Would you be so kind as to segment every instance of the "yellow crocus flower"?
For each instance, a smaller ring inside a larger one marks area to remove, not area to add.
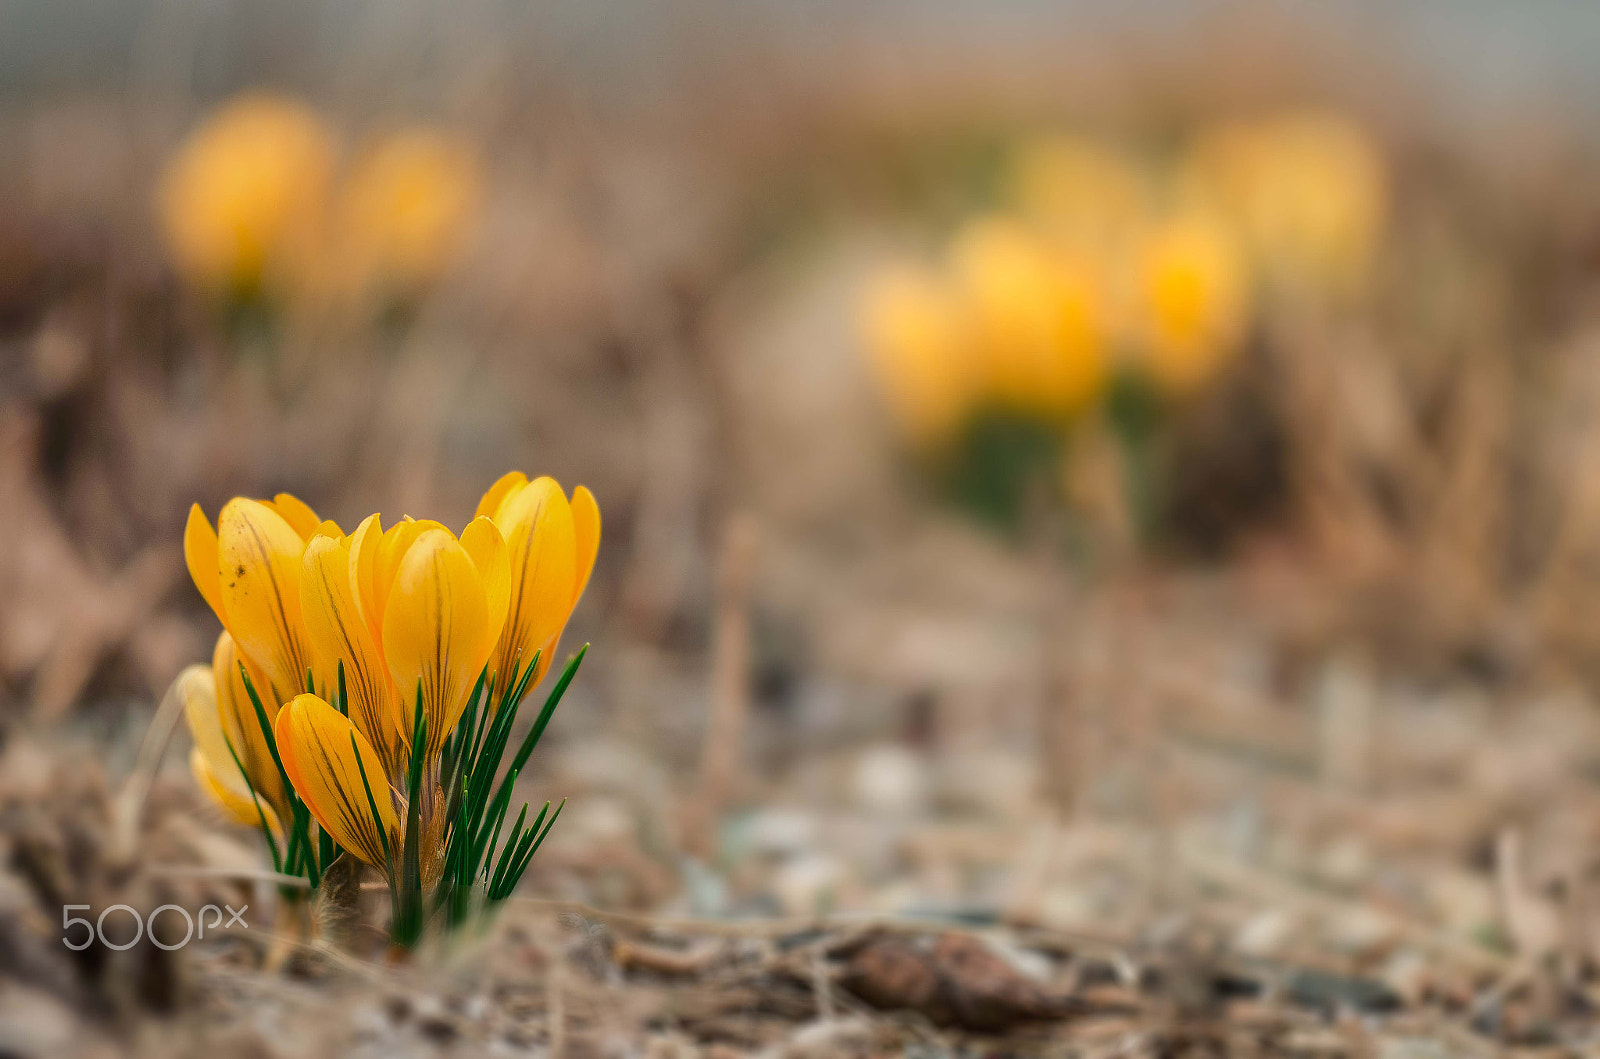
[[[1261,121],[1223,123],[1200,136],[1189,152],[1181,179],[1187,192],[1228,212],[1239,223],[1250,246],[1273,278],[1327,295],[1345,295],[1358,289],[1368,276],[1382,236],[1388,208],[1388,179],[1381,152],[1361,127],[1338,115],[1307,112],[1287,114]]]
[[[530,480],[518,470],[501,477],[483,494],[477,509],[478,518],[491,518],[505,540],[510,570],[510,601],[504,627],[490,661],[490,673],[501,687],[512,672],[524,669],[538,650],[537,668],[528,686],[538,683],[548,669],[567,621],[586,588],[598,552],[601,525],[599,508],[592,493],[584,485],[576,487],[569,501],[558,482],[548,476]]]
[[[440,771],[442,747],[456,726],[504,625],[510,592],[506,546],[492,520],[479,516],[457,537],[437,522],[406,519],[383,531],[379,515],[371,515],[348,538],[326,522],[309,543],[303,557],[302,604],[319,687],[333,688],[343,668],[348,718],[314,694],[298,694],[278,711],[275,732],[285,771],[313,817],[344,847],[375,866],[391,871],[361,779],[363,771],[382,821],[398,842],[398,811],[403,805],[406,769],[412,762],[415,713],[419,695],[427,742],[415,751],[420,754],[424,882],[432,884],[441,847],[444,821]]]
[[[1141,361],[1161,390],[1177,396],[1191,392],[1214,376],[1236,352],[1248,322],[1249,306],[1248,278],[1237,243],[1227,226],[1204,214],[1178,215],[1153,228],[1142,243],[1138,261],[1142,328]]]
[[[192,506],[185,531],[184,550],[190,575],[241,653],[266,680],[256,690],[270,711],[304,688],[311,657],[302,621],[300,601],[300,566],[305,547],[320,525],[313,510],[286,492],[267,502],[236,497],[223,507],[215,531],[197,504]]]
[[[891,411],[904,435],[916,446],[933,447],[948,441],[959,429],[975,402],[978,379],[971,356],[966,317],[954,290],[926,271],[900,268],[877,275],[864,293],[861,312],[864,343]]]
[[[496,483],[459,537],[437,522],[407,518],[385,530],[375,513],[348,536],[287,493],[266,502],[237,498],[224,506],[215,532],[196,505],[185,532],[185,554],[196,584],[225,625],[210,668],[190,667],[177,686],[196,743],[190,764],[200,785],[238,820],[266,827],[270,838],[293,822],[282,864],[317,884],[327,854],[305,829],[312,819],[338,846],[387,873],[396,905],[395,938],[413,945],[424,923],[423,897],[444,882],[448,859],[451,916],[464,915],[466,895],[495,857],[487,821],[498,831],[514,776],[534,744],[526,740],[491,804],[488,800],[515,713],[490,714],[491,706],[515,702],[508,688],[485,700],[475,738],[450,743],[480,679],[508,668],[540,649],[547,659],[592,570],[599,539],[599,514],[592,495],[580,486],[570,502],[553,481],[513,473]],[[526,831],[520,813],[484,886],[489,901],[505,897],[547,829],[548,804]],[[245,676],[259,691],[271,736],[245,692]]]
[[[184,142],[167,168],[158,193],[159,218],[178,269],[195,285],[219,293],[246,294],[294,283],[294,276],[315,254],[314,242],[325,222],[336,152],[334,137],[314,111],[292,100],[251,93],[224,104]]]
[[[427,731],[426,759],[433,760],[458,720],[504,624],[509,593],[509,571],[505,543],[489,518],[476,518],[458,538],[438,522],[405,519],[384,531],[378,515],[371,515],[347,538],[331,523],[324,524],[305,549],[302,568],[304,619],[318,687],[332,688],[342,664],[350,716],[366,740],[379,752],[383,777],[399,777],[410,755],[415,706],[419,688]]]
[[[254,671],[252,681],[263,687],[266,683],[257,669],[240,655],[226,630],[218,638],[211,666],[191,665],[174,682],[195,744],[190,755],[191,769],[198,783],[235,821],[254,828],[265,822],[274,833],[282,832],[280,822],[288,816],[285,792],[254,708],[245,690],[240,665]]]
[[[1107,380],[1107,358],[1102,293],[1087,262],[1073,259],[1052,248],[1041,237],[1013,219],[987,218],[971,223],[959,236],[952,250],[952,265],[972,320],[974,349],[988,381],[989,393],[998,404],[1018,412],[1059,418],[1078,414],[1098,396]]]
[[[309,659],[299,608],[298,558],[319,521],[310,507],[286,492],[266,502],[237,497],[224,506],[215,531],[197,504],[191,508],[185,531],[185,558],[193,580],[223,625],[209,667],[193,666],[180,675],[176,684],[195,743],[190,765],[203,789],[240,822],[259,827],[260,820],[248,790],[256,791],[270,826],[276,829],[287,812],[286,794],[243,680],[246,671],[270,722],[280,704],[303,688]]]
[[[478,208],[481,180],[477,158],[469,149],[440,130],[412,127],[373,141],[355,159],[340,199],[339,231],[351,264],[366,287],[394,295],[411,295],[432,282],[444,271]]]
[[[1091,137],[1063,133],[1042,136],[1024,144],[1013,159],[1008,177],[1010,196],[1020,213],[1041,226],[1049,236],[1081,251],[1091,253],[1112,250],[1142,223],[1149,209],[1150,189],[1144,174],[1125,154]]]

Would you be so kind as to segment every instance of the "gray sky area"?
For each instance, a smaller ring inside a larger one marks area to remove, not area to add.
[[[623,92],[646,89],[677,74],[683,64],[736,54],[747,40],[781,46],[801,61],[847,40],[871,45],[1029,42],[1046,30],[1086,40],[1154,36],[1169,46],[1199,21],[1241,5],[1217,0],[1068,0],[992,0],[983,3],[954,0],[698,0],[682,4],[641,0],[569,0],[533,4],[486,0],[0,0],[0,91],[170,89],[209,94],[260,81],[304,81],[311,87],[337,82],[342,66],[387,55],[391,63],[458,64],[486,40],[537,62],[552,76]],[[1600,4],[1568,0],[1348,0],[1344,2],[1260,3],[1279,19],[1400,61],[1420,92],[1467,111],[1514,111],[1556,102],[1581,120],[1600,119]]]

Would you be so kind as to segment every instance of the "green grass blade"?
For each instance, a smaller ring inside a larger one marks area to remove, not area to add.
[[[248,790],[257,811],[261,829],[269,847],[275,871],[283,873],[283,864],[276,841],[266,820],[259,796],[231,742],[225,738],[225,743]]]
[[[509,851],[520,838],[522,834],[529,803],[525,803],[508,835],[505,850]],[[482,862],[486,874],[494,859],[494,854],[500,830],[500,824],[497,820],[493,835],[485,847],[487,856]],[[503,807],[498,819],[503,821],[505,813]]]
[[[567,799],[563,798],[543,830],[527,851],[513,867],[501,890],[500,897],[502,899],[514,891],[532,858],[537,852],[552,829],[566,803]]]
[[[512,865],[521,859],[522,855],[535,839],[536,833],[532,828],[514,836],[514,840],[508,840],[487,890],[490,900],[497,900],[505,894],[505,881]]]
[[[420,938],[422,927],[422,892],[420,866],[420,796],[424,760],[426,753],[427,724],[423,708],[422,684],[419,680],[416,694],[407,790],[408,796],[405,833],[403,843],[399,901],[392,933],[396,943],[408,948],[414,946]]]
[[[350,736],[351,749],[355,756],[369,808],[379,837],[387,868],[389,869],[388,874],[392,874],[392,865],[387,830],[383,825],[382,820],[358,746],[355,732],[351,731]]]
[[[280,778],[292,811],[292,820],[285,823],[291,828],[284,857],[284,873],[305,875],[313,888],[319,884],[320,876],[311,860],[311,845],[309,831],[309,815],[298,797],[283,765],[273,727],[260,697],[242,660],[239,665],[242,682]]]
[[[563,696],[575,677],[577,671],[587,653],[589,645],[585,643],[575,654],[552,689],[534,724],[523,741],[509,769],[512,773],[521,771],[542,736]]]

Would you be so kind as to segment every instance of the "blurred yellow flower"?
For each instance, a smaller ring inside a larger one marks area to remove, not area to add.
[[[1088,262],[1062,252],[1022,224],[1006,218],[983,218],[971,223],[958,237],[951,253],[952,269],[971,317],[974,348],[986,380],[989,394],[1000,406],[1022,413],[1060,418],[1079,413],[1096,399],[1105,384],[1108,368],[1102,288]]]
[[[1249,282],[1241,252],[1229,228],[1214,216],[1193,212],[1173,217],[1151,228],[1141,245],[1138,261],[1142,332],[1137,348],[1141,362],[1160,389],[1172,395],[1190,392],[1213,377],[1236,352],[1248,323],[1250,304]]]
[[[1010,195],[1018,210],[1054,239],[1087,253],[1112,251],[1134,231],[1147,214],[1150,204],[1150,189],[1143,173],[1127,155],[1092,138],[1069,134],[1055,134],[1040,137],[1022,146],[1014,157],[1009,175]]]
[[[899,267],[879,273],[865,290],[861,308],[861,327],[864,343],[880,386],[901,431],[916,445],[933,446],[952,438],[972,408],[978,381],[967,340],[967,324],[953,290],[937,277],[923,270]]]
[[[1382,237],[1387,214],[1389,188],[1382,152],[1361,127],[1338,115],[1306,112],[1259,121],[1225,123],[1205,132],[1194,143],[1185,162],[1181,180],[1187,192],[1226,211],[1239,222],[1252,250],[1273,278],[1327,295],[1341,296],[1359,289],[1367,278]]]
[[[159,217],[177,267],[193,284],[216,293],[246,294],[280,286],[315,253],[314,242],[324,223],[335,155],[334,139],[315,112],[294,101],[267,95],[245,95],[226,103],[188,137],[168,166],[159,190]]]
[[[410,295],[436,280],[449,264],[478,209],[481,180],[477,158],[471,150],[439,130],[411,128],[377,139],[357,155],[340,198],[339,233],[346,243],[342,249],[365,288],[392,295]]]
[[[252,674],[252,682],[258,689],[268,687],[259,669],[241,655],[226,629],[218,637],[211,665],[188,666],[173,685],[181,698],[194,743],[190,757],[191,770],[199,786],[236,821],[250,827],[265,825],[276,834],[290,814],[286,793],[239,669],[242,663]]]

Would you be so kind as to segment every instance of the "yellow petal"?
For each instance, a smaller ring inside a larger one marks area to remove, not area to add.
[[[492,520],[485,516],[478,516],[466,527],[460,538],[460,544],[472,559],[484,587],[487,609],[485,654],[495,645],[505,620],[509,604],[510,588],[509,557],[503,538]]]
[[[198,504],[193,504],[189,512],[184,534],[184,549],[186,564],[193,580],[202,596],[223,624],[228,624],[222,600],[218,560],[218,537]]]
[[[187,666],[175,680],[174,685],[183,704],[185,717],[196,748],[204,758],[219,769],[225,764],[236,773],[219,713],[215,683],[210,670],[202,664]]]
[[[211,672],[223,732],[239,757],[254,788],[273,807],[287,813],[282,781],[240,671],[242,662],[259,697],[270,695],[270,683],[260,669],[242,655],[228,632],[222,631],[214,648]],[[277,705],[263,699],[269,722]],[[232,764],[231,760],[214,762],[217,768]]]
[[[575,584],[573,601],[574,607],[585,590],[597,556],[601,533],[601,518],[597,502],[588,488],[580,485],[574,491],[571,502],[575,536]]]
[[[375,580],[375,610],[378,616],[379,626],[378,638],[381,643],[382,616],[386,610],[388,595],[399,567],[413,543],[425,532],[432,529],[445,530],[444,525],[432,520],[416,520],[407,516],[383,533],[378,550]]]
[[[483,494],[474,516],[485,516],[496,518],[503,501],[513,492],[527,484],[528,480],[522,471],[512,471],[502,476]]]
[[[374,644],[381,649],[382,615],[378,602],[379,555],[384,535],[380,516],[375,513],[362,521],[350,538],[349,544],[352,560],[349,574],[352,584],[352,593]]]
[[[405,555],[394,578],[384,616],[384,654],[406,712],[410,717],[420,682],[427,725],[426,759],[431,761],[458,720],[491,648],[488,603],[479,572],[465,549],[445,530],[429,530],[418,536]]]
[[[331,689],[337,686],[339,667],[342,662],[350,719],[378,752],[384,764],[384,777],[401,775],[403,731],[398,699],[384,661],[358,608],[353,591],[351,545],[343,538],[318,534],[309,541],[303,558],[301,588],[303,618],[317,680]]]
[[[572,602],[567,612],[567,619],[585,590],[597,555],[600,536],[600,512],[592,494],[586,487],[580,486],[575,489],[571,504],[574,526],[575,569]],[[560,628],[538,645],[537,667],[528,684],[529,688],[537,685],[551,668],[565,624],[565,618]]]
[[[283,707],[276,720],[276,739],[286,773],[314,818],[344,848],[370,864],[385,868],[384,841],[397,842],[398,827],[390,791],[377,753],[348,719],[316,696],[301,693]],[[372,809],[375,803],[379,818],[374,821]],[[373,796],[370,803],[367,797],[369,787]]]
[[[191,749],[190,760],[191,771],[198,785],[236,822],[252,828],[259,828],[264,820],[273,833],[275,840],[281,839],[281,829],[278,816],[272,807],[259,797],[253,798],[248,789],[238,779],[238,772],[230,763],[233,779],[231,783],[223,777],[229,774],[215,771],[199,747]]]
[[[195,744],[191,754],[191,768],[200,784],[222,808],[243,824],[257,828],[261,822],[251,795],[252,776],[248,783],[240,770],[240,763],[230,751],[230,738],[225,732],[225,721],[219,710],[217,691],[211,670],[203,665],[191,665],[180,674],[175,683],[184,706],[185,717]],[[263,803],[262,807],[270,825],[276,826],[277,816],[270,804]],[[264,798],[266,793],[257,786],[257,795]]]
[[[229,619],[228,627],[240,649],[262,667],[272,684],[273,701],[263,704],[275,708],[303,687],[310,658],[303,634],[299,593],[300,563],[305,544],[285,520],[272,509],[256,501],[236,497],[224,507],[219,523],[219,558],[221,594]]]
[[[292,494],[279,493],[273,499],[270,505],[304,541],[308,541],[317,532],[322,521],[310,507]]]
[[[507,677],[515,666],[526,666],[537,648],[559,634],[573,607],[575,576],[575,529],[572,509],[559,485],[547,477],[532,481],[503,505],[497,522],[506,537],[511,569],[511,597],[507,619],[494,655],[493,672]],[[541,659],[541,668],[548,668],[548,657]]]

